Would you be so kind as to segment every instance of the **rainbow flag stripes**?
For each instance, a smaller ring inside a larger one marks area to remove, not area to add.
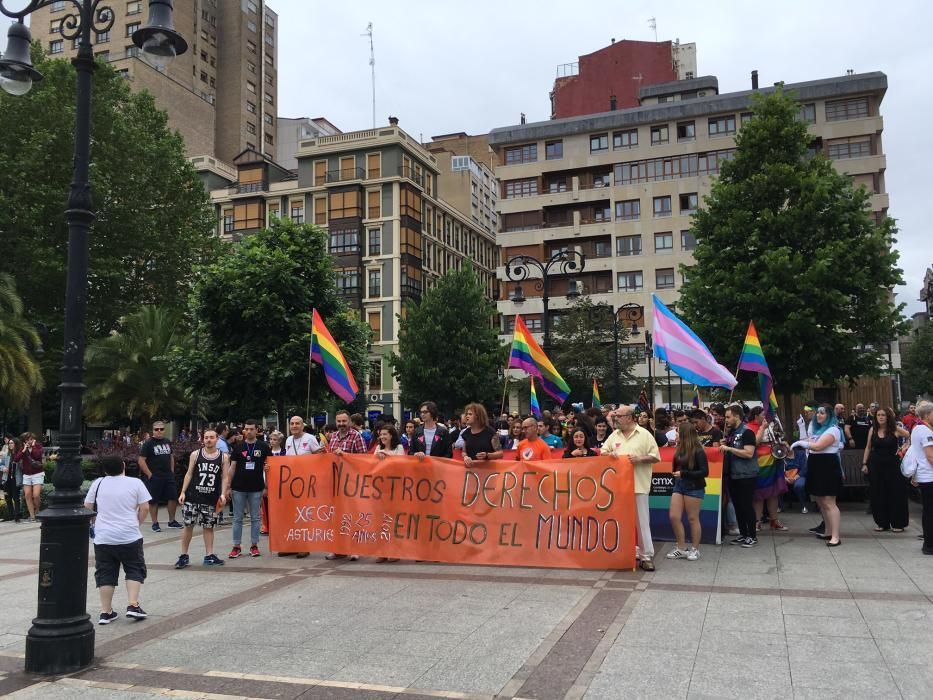
[[[328,384],[333,392],[347,403],[351,403],[359,392],[359,388],[341,351],[328,330],[318,312],[314,308],[312,320],[312,338],[310,356],[313,361],[322,366]]]
[[[538,377],[541,381],[543,390],[562,404],[567,398],[570,392],[570,388],[529,332],[520,315],[515,316],[515,329],[508,367],[521,369],[533,376]]]
[[[601,407],[601,401],[597,382],[595,377],[593,378],[592,399],[592,407]]]
[[[750,321],[745,340],[738,364],[738,370],[744,370],[758,373],[762,404],[768,417],[773,418],[778,407],[773,387],[773,378],[764,356],[760,340],[753,322]]]
[[[532,375],[530,378],[530,412],[537,418],[541,418],[541,411],[536,392],[534,378]]]

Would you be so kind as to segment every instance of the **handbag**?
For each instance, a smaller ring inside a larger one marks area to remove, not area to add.
[[[916,476],[916,473],[919,466],[919,461],[916,452],[912,446],[907,452],[901,462],[900,469],[902,474],[905,478],[912,479]]]

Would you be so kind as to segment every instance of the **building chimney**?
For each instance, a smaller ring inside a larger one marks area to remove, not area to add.
[[[616,40],[615,40],[614,36],[612,39],[611,37],[611,44],[614,44]]]
[[[389,118],[389,122],[390,126],[398,126],[399,120],[398,118],[394,116],[390,116]]]
[[[758,72],[757,70],[751,70],[751,78],[752,90],[759,90]]]
[[[610,111],[616,111],[617,107],[617,99],[615,95],[611,95],[609,100],[610,104]]]
[[[524,113],[520,113],[520,122],[522,125],[526,124],[526,114]]]

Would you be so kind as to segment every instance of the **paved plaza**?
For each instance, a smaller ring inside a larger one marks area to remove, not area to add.
[[[97,630],[96,663],[71,677],[44,679],[23,674],[24,636],[36,611],[38,526],[0,523],[0,693],[19,698],[189,697],[194,698],[574,698],[929,698],[933,692],[933,558],[919,555],[919,509],[912,505],[911,527],[904,534],[875,533],[862,504],[848,504],[843,511],[843,546],[831,550],[804,531],[818,522],[818,515],[784,514],[789,533],[764,533],[757,549],[705,546],[698,562],[664,560],[670,544],[659,545],[656,573],[481,567],[417,563],[327,562],[320,553],[306,558],[242,558],[211,570],[200,566],[202,543],[198,536],[191,548],[193,567],[179,572],[172,568],[179,551],[179,531],[145,532],[149,575],[141,602],[151,617],[135,624],[125,618]],[[87,609],[96,621],[99,605],[91,576]],[[229,551],[229,527],[218,531],[219,555]],[[119,612],[127,605],[122,587],[113,604]]]

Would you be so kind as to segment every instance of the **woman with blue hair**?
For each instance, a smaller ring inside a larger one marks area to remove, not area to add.
[[[839,453],[843,438],[832,407],[828,405],[820,405],[812,417],[808,439],[799,442],[810,451],[807,460],[807,489],[817,502],[826,526],[826,534],[817,534],[820,539],[827,540],[827,546],[834,547],[840,545],[840,511],[835,501],[842,488],[842,474]]]

